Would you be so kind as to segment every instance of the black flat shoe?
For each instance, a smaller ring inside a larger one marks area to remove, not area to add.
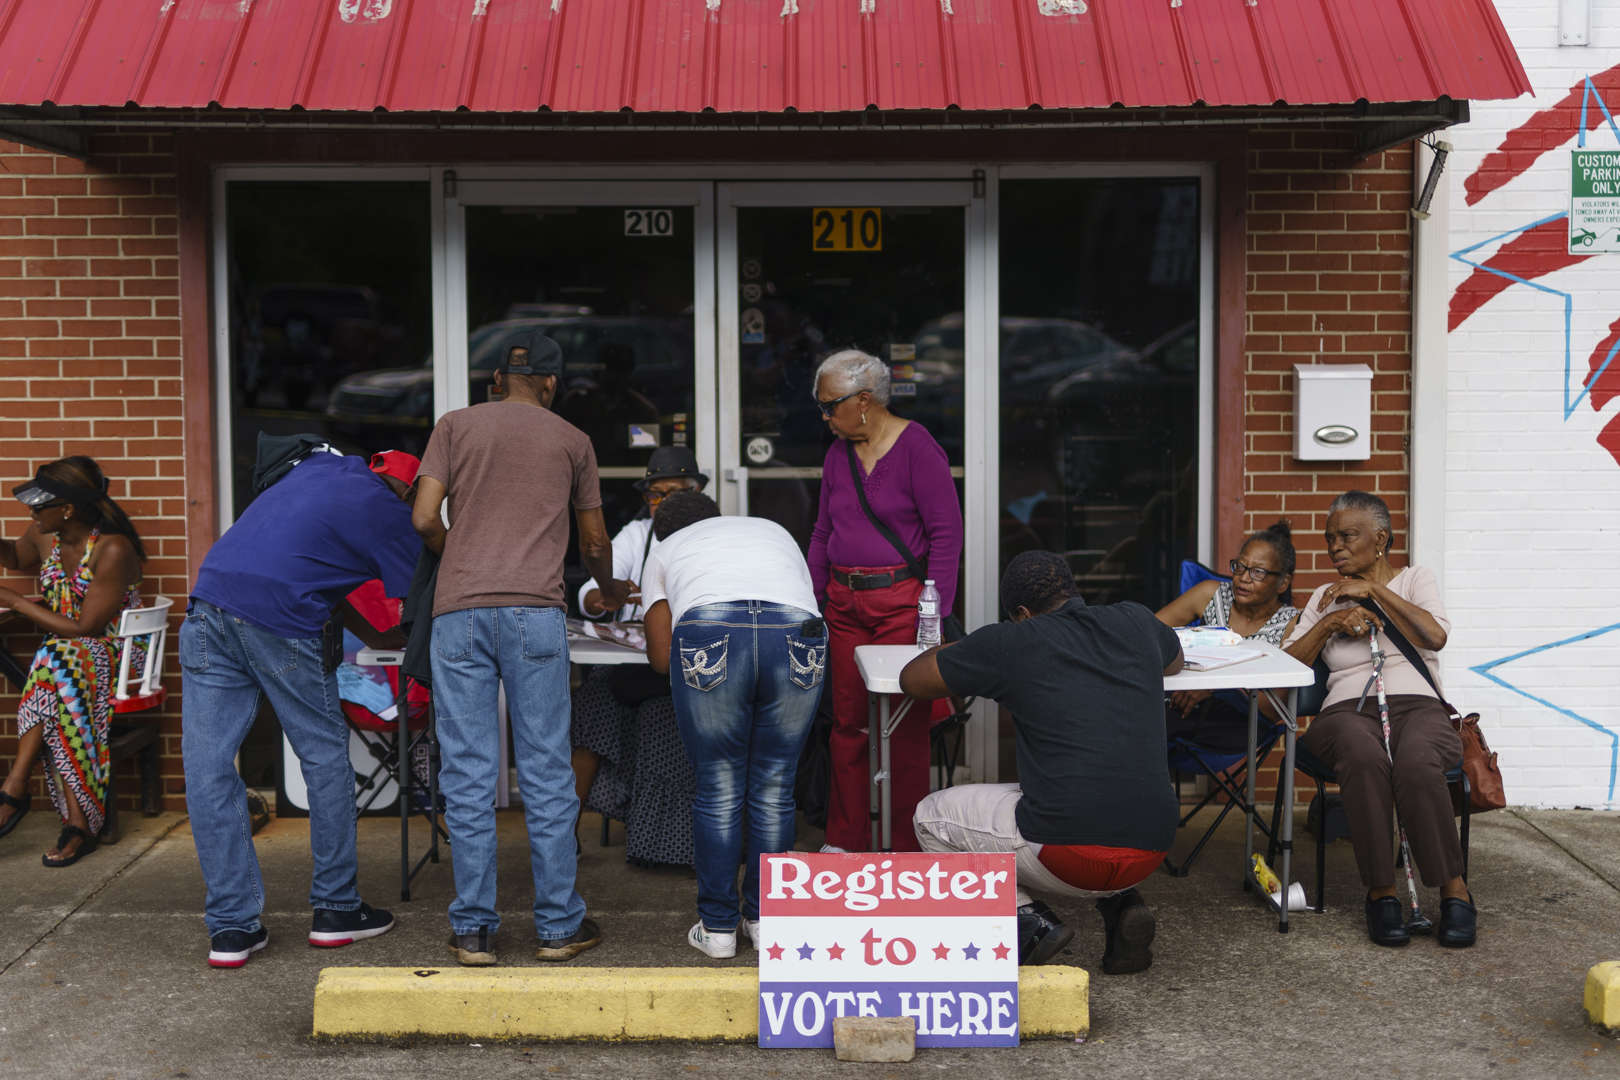
[[[1440,946],[1452,948],[1464,948],[1472,946],[1476,939],[1477,911],[1471,900],[1464,900],[1457,898],[1442,898],[1440,903],[1441,913],[1438,935]]]
[[[1398,897],[1386,897],[1378,899],[1367,899],[1365,905],[1367,929],[1370,940],[1375,944],[1387,947],[1398,947],[1406,945],[1411,939],[1404,922],[1404,911]]]
[[[81,841],[72,854],[64,858],[53,860],[48,853],[42,856],[42,864],[48,868],[61,868],[70,866],[95,850],[99,845],[99,841],[86,831],[75,826],[69,825],[63,828],[57,839],[56,849],[60,850],[76,836]]]
[[[25,794],[20,800],[0,790],[0,805],[9,806],[16,811],[4,824],[0,824],[0,837],[3,837],[13,830],[30,809],[32,794]]]

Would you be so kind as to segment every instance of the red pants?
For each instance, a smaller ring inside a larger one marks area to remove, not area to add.
[[[870,644],[911,644],[916,637],[916,601],[923,583],[909,579],[884,588],[858,591],[830,580],[824,614],[829,630],[829,664],[835,720],[830,738],[831,789],[825,842],[853,852],[871,849],[870,794],[868,760],[868,696],[854,659],[855,647]],[[912,825],[916,804],[929,793],[931,709],[918,702],[891,737],[892,847],[899,852],[920,850]],[[895,694],[890,707],[897,709],[905,699]],[[893,571],[901,568],[857,568],[869,572]]]

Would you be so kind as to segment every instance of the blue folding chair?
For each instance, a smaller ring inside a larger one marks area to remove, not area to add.
[[[1236,807],[1256,817],[1256,825],[1269,841],[1272,831],[1260,821],[1245,797],[1244,782],[1247,766],[1247,750],[1237,751],[1207,747],[1185,737],[1173,737],[1168,742],[1168,767],[1178,782],[1182,775],[1208,775],[1215,786],[1179,820],[1178,830],[1220,795],[1225,793],[1227,801],[1213,821],[1180,864],[1167,857],[1163,865],[1167,873],[1179,877],[1187,876],[1195,860],[1229,813]],[[1183,560],[1180,566],[1180,586],[1182,593],[1205,580],[1230,581],[1227,577],[1194,560]],[[1257,738],[1256,767],[1263,763],[1283,731],[1282,724],[1269,724],[1262,715]],[[1247,714],[1248,696],[1234,691],[1217,692],[1217,699]],[[1196,619],[1189,625],[1199,625],[1202,620]]]

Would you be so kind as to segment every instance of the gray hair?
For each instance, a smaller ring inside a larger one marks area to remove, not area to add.
[[[1359,511],[1368,513],[1373,519],[1375,528],[1384,530],[1388,538],[1388,546],[1393,547],[1393,530],[1389,508],[1383,499],[1366,491],[1352,490],[1335,497],[1328,510],[1329,515],[1342,511]]]
[[[891,378],[889,367],[876,357],[857,349],[846,349],[827,356],[818,366],[812,386],[812,392],[817,394],[823,379],[830,379],[851,391],[866,390],[871,392],[873,400],[885,406],[889,403]]]

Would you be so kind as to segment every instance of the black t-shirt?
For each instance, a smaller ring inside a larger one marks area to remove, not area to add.
[[[1076,597],[1054,612],[1019,622],[988,625],[936,654],[940,673],[954,694],[986,696],[1008,706],[1014,714],[1017,763],[1023,795],[1016,808],[1017,825],[1024,838],[1035,843],[1097,845],[1160,851],[1169,850],[1176,832],[1179,806],[1167,776],[1162,670],[1179,654],[1178,637],[1144,606],[1130,602],[1092,608]]]

